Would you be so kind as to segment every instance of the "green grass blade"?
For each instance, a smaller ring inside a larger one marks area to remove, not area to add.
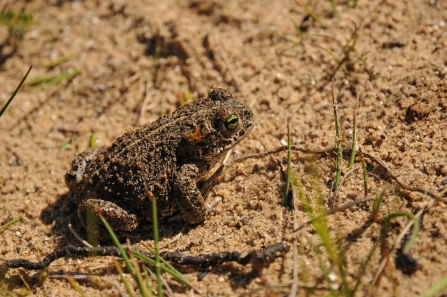
[[[39,276],[37,285],[35,286],[42,286],[46,279],[48,278],[49,274],[49,269],[47,268],[42,271],[41,272]]]
[[[133,267],[131,263],[130,262],[129,256],[128,256],[124,247],[122,246],[113,230],[105,218],[100,214],[100,218],[105,227],[109,233],[114,244],[116,245],[120,252],[121,256],[124,260],[131,274],[132,272],[133,274]]]
[[[357,138],[356,119],[356,109],[354,110],[353,121],[353,127],[352,140],[351,153],[350,157],[349,168],[352,168],[354,165],[356,148],[357,144]]]
[[[296,3],[305,10],[305,12],[311,16],[320,26],[321,28],[325,29],[326,27],[321,20],[310,8],[300,1],[296,0],[295,1]]]
[[[380,209],[380,205],[382,202],[386,192],[387,191],[389,187],[388,184],[385,184],[382,189],[380,193],[376,194],[376,198],[374,199],[371,216],[371,220],[373,221],[377,221],[378,214]]]
[[[354,295],[361,283],[361,278],[365,272],[372,257],[377,247],[380,243],[381,240],[379,239],[374,242],[373,246],[369,252],[367,257],[365,261],[362,263],[359,275],[356,278],[357,280],[352,291],[353,296]]]
[[[312,221],[311,223],[330,259],[333,264],[337,269],[342,281],[345,296],[352,296],[352,292],[349,287],[344,266],[343,256],[335,242],[331,238],[325,215],[326,214],[321,186],[319,179],[318,168],[313,164],[310,169],[311,176],[310,181],[313,194],[313,201],[315,201],[315,207],[313,207],[310,199],[303,193],[301,184],[296,177],[292,176],[292,185],[297,192],[300,199],[301,203],[307,214]]]
[[[317,258],[319,265],[319,266],[323,273],[325,279],[327,283],[327,287],[328,287],[330,292],[330,296],[336,296],[336,293],[333,288],[333,283],[329,275],[329,270],[324,263],[323,258],[322,260],[321,254],[317,247],[313,246],[312,245],[312,250],[313,250]]]
[[[332,18],[336,18],[337,16],[336,8],[337,6],[337,2],[336,0],[332,0],[331,7],[332,5]]]
[[[55,75],[42,77],[38,77],[34,78],[28,82],[27,81],[26,85],[33,86],[38,85],[43,83],[47,83],[51,85],[53,85],[57,82],[59,82],[63,80],[63,79],[70,78],[81,73],[81,70],[77,70],[70,72],[66,72]]]
[[[47,68],[51,68],[58,65],[68,61],[74,58],[79,54],[77,53],[72,53],[72,54],[62,57],[53,61],[48,62],[43,64],[42,66]]]
[[[447,277],[444,277],[433,285],[426,291],[419,296],[421,297],[431,297],[435,296],[447,287]]]
[[[93,131],[90,139],[90,146],[91,148],[96,146],[97,138],[97,131]]]
[[[179,272],[171,265],[165,260],[161,257],[160,260],[164,265],[160,266],[161,271],[165,272],[171,275],[175,278],[180,282],[188,286],[189,287],[193,288],[197,291],[192,284],[187,281],[183,276],[180,272]],[[135,257],[149,264],[150,265],[155,266],[155,260],[137,251],[133,251]],[[148,249],[152,254],[156,254],[154,250],[148,248]]]
[[[340,65],[340,59],[331,51],[318,45],[314,43],[311,43],[312,45],[317,47],[325,51],[326,52],[333,58],[337,65]]]
[[[366,268],[370,261],[375,250],[380,243],[386,238],[389,228],[391,224],[391,220],[396,217],[405,216],[413,220],[413,228],[412,233],[410,239],[407,243],[403,249],[403,253],[407,254],[414,244],[414,243],[419,232],[420,225],[418,220],[413,214],[405,212],[400,212],[396,213],[393,213],[385,217],[383,221],[382,226],[379,237],[374,244],[367,257],[366,261],[362,265],[361,271],[357,277],[357,281],[353,290],[352,291],[353,296],[359,287],[361,278],[365,272]]]
[[[411,236],[407,243],[402,250],[403,253],[406,254],[410,251],[414,244],[420,229],[419,221],[418,220],[412,213],[404,212],[396,212],[398,213],[393,213],[387,216],[385,219],[386,228],[389,228],[390,220],[396,217],[403,216],[405,216],[413,220],[413,227]],[[388,232],[386,231],[388,230],[383,227],[383,232]]]
[[[298,25],[295,21],[293,21],[294,27],[297,33],[300,37],[301,41],[305,40],[306,38],[304,34]]]
[[[363,155],[361,155],[362,170],[363,174],[363,178],[364,192],[364,196],[367,197],[368,189],[368,180],[366,167],[366,163],[363,157]]]
[[[0,117],[2,116],[6,109],[12,101],[20,89],[27,77],[31,70],[33,66],[31,65],[29,69],[25,75],[22,79],[20,83],[10,98],[4,106],[0,112]]]
[[[161,275],[160,258],[158,244],[159,243],[158,222],[157,203],[156,199],[152,199],[152,208],[153,230],[154,244],[155,254],[154,252],[155,258],[155,270],[157,281],[157,289],[158,295],[159,297],[163,296],[162,284]]]
[[[278,37],[284,40],[293,44],[293,45],[297,45],[301,44],[299,42],[288,37],[284,35],[280,34],[278,34]]]
[[[51,76],[41,77],[37,77],[26,83],[26,85],[35,86],[40,84],[44,84],[44,85],[36,90],[36,91],[40,91],[44,89],[57,84],[67,79],[70,79],[82,73],[82,71],[78,69],[75,70],[70,72],[65,72],[57,75]]]
[[[149,292],[147,284],[143,279],[143,277],[141,273],[139,264],[138,263],[137,258],[133,257],[133,253],[130,253],[131,259],[131,263],[133,264],[134,272],[135,270],[134,277],[136,278],[140,291],[143,296],[144,297],[153,297],[151,289]]]
[[[1,226],[0,227],[0,231],[1,231],[7,228],[13,224],[17,222],[21,221],[21,217],[17,217],[15,218]]]
[[[337,153],[336,164],[336,178],[334,186],[334,190],[338,189],[339,184],[340,186],[341,174],[341,168],[343,156],[342,153],[343,147],[340,124],[339,123],[339,119],[337,106],[335,96],[334,85],[334,81],[332,81],[332,94],[333,108],[335,121],[336,135],[336,149]]]
[[[291,193],[290,189],[291,181],[292,170],[291,165],[291,153],[292,155],[291,144],[290,127],[289,123],[290,119],[289,117],[287,120],[287,143],[288,147],[287,154],[287,160],[286,179],[285,192],[284,197],[284,201],[283,205],[286,207],[290,207],[291,205]]]

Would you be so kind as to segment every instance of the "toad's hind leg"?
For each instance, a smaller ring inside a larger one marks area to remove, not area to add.
[[[86,199],[78,206],[78,215],[86,229],[93,232],[99,232],[101,238],[107,236],[107,231],[101,227],[103,225],[100,218],[100,214],[105,218],[113,230],[119,233],[124,232],[130,232],[137,228],[139,224],[137,216],[133,214],[114,203],[109,201],[98,199]]]
[[[202,222],[204,220],[206,209],[204,200],[200,191],[197,186],[196,181],[199,171],[196,165],[190,164],[183,164],[176,174],[174,185],[174,194],[176,203],[181,213],[183,219],[188,222],[193,224]]]

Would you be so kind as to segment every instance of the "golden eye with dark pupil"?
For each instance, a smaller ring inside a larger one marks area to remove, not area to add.
[[[238,126],[239,122],[239,116],[237,114],[233,114],[231,115],[225,119],[224,124],[226,129],[233,130]]]

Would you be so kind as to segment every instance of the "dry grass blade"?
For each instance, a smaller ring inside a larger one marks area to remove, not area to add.
[[[122,269],[118,262],[119,261],[114,260],[114,263],[117,270],[120,276],[120,277],[124,284],[128,293],[129,293],[131,297],[135,297],[136,295],[135,291],[133,289],[130,285],[126,278],[125,277]]]
[[[78,283],[72,276],[68,275],[67,274],[67,279],[68,281],[75,290],[76,291],[83,297],[87,297],[87,296]]]
[[[94,247],[90,244],[79,235],[72,227],[71,223],[69,223],[68,226],[69,229],[72,233],[85,247],[91,248]]]
[[[162,275],[161,278],[161,279],[166,290],[168,297],[174,297],[174,293],[168,283]],[[147,273],[151,275],[152,279],[157,280],[157,277],[153,271],[151,270],[146,266],[145,265],[145,269]]]
[[[221,43],[220,43],[218,38],[215,38],[218,44],[218,49],[221,56],[226,66],[227,70],[231,77],[234,83],[234,86],[238,92],[241,90],[239,81],[232,69],[232,68],[228,60],[227,56]]]
[[[321,216],[326,216],[334,214],[338,212],[342,212],[358,204],[364,203],[374,199],[376,197],[374,196],[368,196],[363,198],[362,198],[348,203],[340,207],[333,208],[328,211],[323,215]],[[314,221],[311,219],[296,229],[293,230],[293,232],[296,232],[300,230]]]

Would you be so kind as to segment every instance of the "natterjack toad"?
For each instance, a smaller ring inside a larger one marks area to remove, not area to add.
[[[227,151],[249,134],[253,125],[253,113],[245,104],[235,101],[232,95],[223,89],[212,89],[209,94],[208,98],[196,101],[180,107],[171,115],[165,116],[146,126],[126,133],[109,146],[89,149],[77,156],[73,162],[71,170],[65,176],[66,184],[70,189],[78,206],[78,215],[86,228],[91,221],[97,224],[99,211],[104,216],[115,231],[127,233],[136,229],[140,222],[152,220],[152,199],[157,199],[159,218],[171,216],[174,212],[179,211],[185,221],[192,223],[203,222],[206,209],[203,196],[196,183],[205,174],[222,158]]]

